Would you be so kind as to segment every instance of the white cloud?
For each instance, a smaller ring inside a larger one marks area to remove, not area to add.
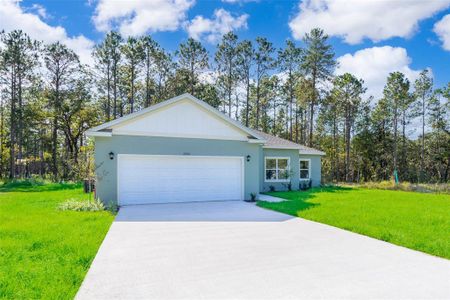
[[[19,5],[17,1],[11,0],[0,0],[0,30],[4,30],[7,32],[18,29],[21,29],[34,39],[48,43],[59,41],[65,44],[79,55],[82,62],[89,64],[93,62],[90,54],[94,43],[82,35],[71,37],[69,37],[65,29],[60,26],[51,26],[44,22],[41,17],[35,14],[27,12]]]
[[[51,17],[43,6],[39,4],[34,4],[31,6],[31,10],[35,11],[41,18],[46,19],[50,18]]]
[[[316,27],[322,28],[328,35],[342,37],[347,43],[352,44],[360,43],[363,39],[368,38],[375,42],[395,37],[400,37],[407,38],[414,34],[417,30],[419,21],[429,18],[434,14],[450,6],[450,0],[429,1],[419,0],[401,0],[391,1],[369,0],[348,0],[344,1],[328,0],[304,0],[299,5],[299,13],[288,23],[295,39],[301,39],[305,33]]]
[[[117,28],[123,35],[130,36],[134,36],[144,34],[147,32],[166,31],[173,31],[177,30],[185,19],[187,10],[194,4],[194,0],[141,0],[137,1],[131,0],[127,1],[107,0],[100,0],[97,5],[95,14],[93,20],[97,30],[104,32]]]
[[[236,17],[232,17],[231,13],[222,8],[214,11],[214,15],[212,19],[205,18],[202,16],[197,16],[191,21],[187,23],[186,28],[189,36],[197,40],[204,38],[210,43],[214,43],[218,41],[222,36],[230,31],[232,31],[243,28],[247,28],[247,20],[249,16],[246,13]]]
[[[230,4],[242,4],[250,2],[257,2],[260,0],[222,0],[222,2]]]
[[[450,51],[450,14],[446,14],[440,21],[435,24],[433,30],[439,37],[443,44],[442,45],[443,48]]]
[[[358,51],[353,54],[345,54],[337,59],[339,66],[336,71],[337,76],[347,72],[351,73],[365,81],[365,85],[368,89],[366,94],[372,95],[377,99],[381,98],[383,94],[383,90],[388,74],[395,71],[401,71],[410,80],[412,84],[419,74],[421,70],[414,70],[410,68],[411,59],[407,54],[406,49],[399,47],[383,46],[385,47],[376,47],[363,49]]]

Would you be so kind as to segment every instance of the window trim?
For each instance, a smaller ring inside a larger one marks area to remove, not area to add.
[[[284,179],[271,179],[267,179],[266,175],[267,167],[267,160],[270,159],[275,159],[276,161],[276,172],[277,178],[278,178],[278,170],[279,172],[278,165],[278,159],[287,159],[287,168],[288,176],[291,170],[290,157],[268,156],[265,157],[264,158],[264,182],[289,182],[290,180],[290,175],[288,178]],[[269,169],[272,170],[274,169]]]
[[[309,158],[300,158],[299,161],[299,180],[302,181],[311,180],[311,159]],[[308,161],[308,169],[302,169],[301,166],[301,161]],[[304,170],[308,170],[308,178],[301,178],[301,171]]]

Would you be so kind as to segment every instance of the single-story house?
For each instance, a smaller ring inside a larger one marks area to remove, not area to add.
[[[321,158],[325,153],[321,151],[301,145],[258,131],[246,127],[207,104],[189,94],[184,94],[101,125],[87,131],[87,135],[95,139],[96,194],[103,202],[121,205],[193,201],[249,200],[255,194],[273,189],[277,190],[298,189],[301,182],[311,182],[313,187],[321,184]]]

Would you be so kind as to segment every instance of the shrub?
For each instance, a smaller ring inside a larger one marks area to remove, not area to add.
[[[256,201],[256,198],[257,194],[256,193],[252,193],[250,194],[251,198],[251,201],[254,202]]]
[[[275,192],[275,186],[271,185],[269,187],[270,192]]]
[[[119,211],[119,207],[117,203],[115,203],[109,202],[109,203],[106,208],[109,211],[114,214],[115,214]]]
[[[66,201],[59,205],[58,209],[62,211],[104,211],[105,207],[103,203],[99,200],[98,199],[94,200],[85,200],[71,199],[66,200]]]
[[[312,183],[310,179],[308,180],[301,180],[299,184],[299,189],[302,190],[307,190],[311,188],[312,187]]]
[[[344,186],[351,186],[363,188],[377,189],[394,190],[410,191],[424,193],[437,193],[450,194],[450,183],[422,184],[406,182],[401,182],[396,184],[392,181],[381,181],[379,182],[375,182],[353,183],[342,183],[337,185]]]
[[[17,188],[30,187],[37,186],[41,186],[47,183],[45,180],[38,176],[34,175],[33,174],[31,178],[23,179],[14,179],[8,180],[3,183],[2,188],[9,189]]]

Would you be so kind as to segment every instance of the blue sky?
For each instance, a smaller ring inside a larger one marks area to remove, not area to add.
[[[167,0],[129,1],[107,0],[35,1],[25,0],[20,2],[9,0],[0,0],[0,29],[10,30],[21,27],[33,37],[48,42],[61,40],[77,51],[85,62],[90,63],[89,56],[92,46],[103,38],[105,32],[110,29],[120,30],[124,35],[151,34],[166,50],[175,51],[179,44],[190,36],[202,41],[209,51],[213,53],[215,45],[222,34],[232,28],[242,39],[253,39],[258,36],[267,37],[277,47],[282,47],[286,39],[293,39],[300,45],[303,34],[314,27],[322,27],[331,37],[330,41],[334,48],[340,66],[336,73],[351,72],[365,80],[371,94],[380,97],[387,73],[398,70],[404,72],[410,80],[414,80],[421,69],[431,68],[437,86],[443,86],[450,81],[449,67],[450,63],[450,0],[423,1],[419,0],[380,1],[374,0],[309,0],[305,1],[233,0],[214,1],[198,0]]]

